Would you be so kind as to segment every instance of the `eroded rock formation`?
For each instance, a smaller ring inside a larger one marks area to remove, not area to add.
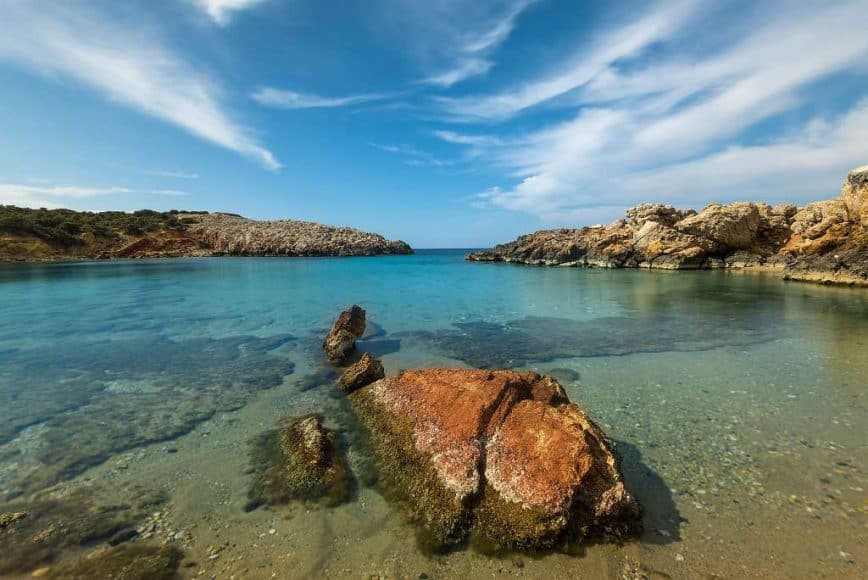
[[[349,396],[354,409],[369,430],[385,491],[423,526],[426,539],[436,547],[450,546],[470,537],[481,546],[528,549],[555,546],[563,539],[599,534],[616,536],[634,530],[640,515],[638,504],[624,487],[613,445],[578,406],[569,402],[557,380],[531,372],[495,371],[468,369],[423,369],[403,372],[361,388]]]
[[[606,226],[540,231],[468,256],[468,260],[522,263],[540,265],[659,268],[664,269],[698,269],[768,267],[782,270],[785,278],[828,283],[838,283],[868,286],[868,165],[849,172],[839,199],[811,203],[801,208],[788,204],[773,206],[761,203],[740,202],[709,205],[698,213],[693,210],[681,210],[660,204],[643,204],[628,210],[624,218]]]
[[[355,304],[349,309],[342,312],[324,341],[322,346],[331,362],[338,364],[344,361],[355,349],[355,342],[365,333],[366,319],[365,310]]]

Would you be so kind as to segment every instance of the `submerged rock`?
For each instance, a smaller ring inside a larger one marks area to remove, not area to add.
[[[21,511],[23,512],[0,513],[0,530],[8,527],[23,519],[27,516],[27,512]]]
[[[253,506],[264,503],[273,505],[287,503],[292,500],[304,500],[336,505],[348,498],[350,490],[350,474],[336,434],[324,426],[320,417],[316,415],[308,415],[287,421],[276,430],[267,432],[254,440],[252,453],[255,470],[258,474],[249,494]]]
[[[184,555],[180,549],[171,545],[158,546],[125,544],[125,545],[94,552],[74,563],[59,566],[50,570],[47,575],[49,578],[90,580],[96,578],[138,580],[169,580],[176,577],[177,571]]]
[[[365,332],[366,316],[365,310],[354,304],[350,309],[342,312],[323,343],[323,347],[329,360],[336,364],[344,361],[348,355],[354,351],[356,342]]]
[[[380,361],[369,354],[365,353],[360,360],[348,368],[341,377],[339,383],[342,389],[346,393],[350,393],[368,384],[385,377],[384,367]]]
[[[637,503],[624,488],[612,444],[576,405],[570,403],[557,380],[531,372],[493,371],[462,369],[424,369],[404,372],[371,384],[350,395],[350,400],[369,432],[386,492],[424,527],[423,539],[436,549],[460,543],[469,536],[483,546],[526,549],[554,547],[562,540],[587,535],[624,533],[634,529],[640,517]]]

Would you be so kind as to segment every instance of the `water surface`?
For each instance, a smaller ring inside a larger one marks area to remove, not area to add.
[[[868,564],[868,503],[866,499],[868,344],[868,292],[783,282],[772,276],[718,272],[609,271],[467,263],[458,251],[424,251],[412,256],[340,259],[205,259],[0,266],[0,511],[30,510],[28,531],[48,534],[0,555],[0,575],[29,572],[54,558],[74,558],[129,526],[151,541],[173,541],[189,554],[181,574],[247,577],[485,577],[860,577]],[[388,373],[420,365],[530,368],[559,375],[569,393],[618,441],[629,486],[646,505],[645,533],[627,545],[585,545],[568,555],[486,557],[468,550],[428,557],[416,547],[412,528],[377,493],[363,450],[352,444],[354,424],[322,361],[318,342],[339,311],[356,302],[382,330],[362,347],[382,357]],[[244,511],[250,484],[248,442],[286,416],[320,412],[343,434],[360,483],[354,502],[326,510],[300,505]]]

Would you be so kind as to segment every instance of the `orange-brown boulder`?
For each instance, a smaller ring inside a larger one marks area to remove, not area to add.
[[[620,533],[634,528],[640,514],[634,498],[625,490],[612,444],[579,407],[570,403],[557,380],[531,372],[495,371],[468,369],[425,369],[409,371],[374,382],[350,395],[350,401],[369,430],[385,491],[424,527],[423,537],[437,547],[461,542],[469,535],[482,546],[521,548],[553,547],[562,540],[587,535]]]

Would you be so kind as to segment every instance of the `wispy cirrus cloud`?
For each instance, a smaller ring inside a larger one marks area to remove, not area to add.
[[[849,167],[866,163],[864,137],[868,132],[868,66],[868,36],[840,34],[852,22],[868,20],[868,4],[854,0],[832,2],[809,2],[805,11],[786,10],[786,3],[771,2],[744,14],[729,33],[695,46],[683,40],[716,33],[687,16],[677,20],[658,18],[672,9],[671,4],[641,17],[634,23],[602,35],[614,39],[634,39],[601,60],[597,49],[588,50],[586,64],[567,68],[586,72],[564,83],[565,75],[531,80],[509,92],[453,103],[457,114],[486,119],[487,135],[447,135],[446,141],[474,149],[492,164],[505,168],[519,179],[513,186],[491,188],[478,196],[476,203],[535,214],[550,223],[566,223],[600,213],[592,207],[619,208],[648,200],[695,205],[738,198],[806,200],[830,196]],[[566,93],[571,97],[559,105],[575,109],[570,117],[531,131],[498,133],[495,120],[520,115],[529,107]],[[850,97],[861,98],[857,104],[825,110],[815,107],[808,117],[800,113],[820,83],[839,73],[861,78]],[[679,50],[666,51],[667,43],[680,43]],[[654,43],[654,58],[644,53]],[[766,122],[764,132],[751,131]]]
[[[385,144],[369,142],[370,146],[383,151],[399,155],[405,158],[404,162],[409,165],[415,166],[442,167],[454,165],[456,161],[440,159],[428,152],[406,144]]]
[[[163,170],[159,171],[149,171],[145,173],[158,176],[163,177],[182,179],[199,179],[199,174],[190,172],[180,171],[170,171]]]
[[[121,195],[189,196],[187,191],[172,189],[141,189],[113,186],[100,186],[29,184],[0,183],[0,204],[15,205],[27,207],[59,207],[63,202],[70,203],[90,198]]]
[[[222,92],[218,84],[162,41],[159,36],[149,32],[141,22],[107,17],[96,9],[58,2],[42,3],[11,0],[0,4],[0,61],[6,61],[48,77],[71,80],[86,86],[112,101],[178,127],[197,137],[244,156],[271,170],[280,168],[280,164],[271,152],[261,145],[252,131],[234,119],[222,101]]]
[[[229,24],[233,14],[253,7],[261,3],[265,0],[190,0],[199,8],[205,12],[215,23],[221,26],[225,26]]]
[[[616,29],[602,31],[585,47],[546,74],[505,91],[493,94],[434,98],[444,111],[460,119],[504,119],[528,109],[566,94],[588,83],[618,61],[640,55],[656,43],[667,39],[701,8],[702,1],[680,0],[662,5],[658,4],[656,8]]]
[[[277,89],[272,87],[261,87],[251,93],[251,99],[264,106],[287,109],[334,108],[385,100],[391,98],[395,94],[379,93],[360,94],[335,97],[329,97],[308,93]]]

